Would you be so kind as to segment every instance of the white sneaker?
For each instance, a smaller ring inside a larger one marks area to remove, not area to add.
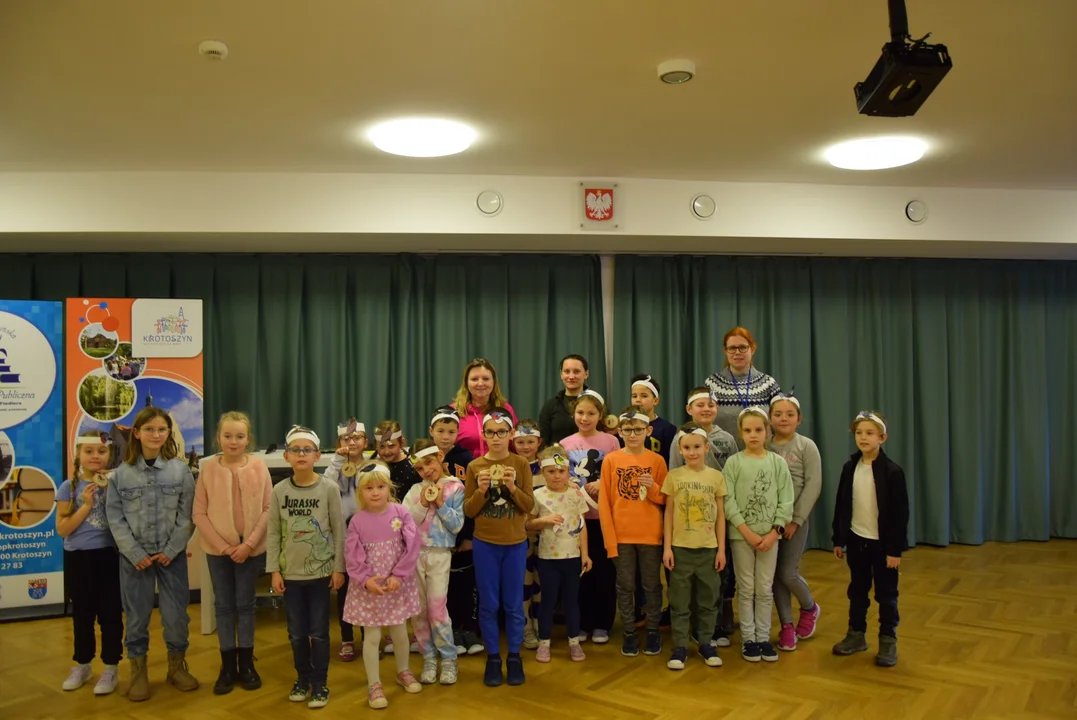
[[[716,639],[712,639],[710,643],[712,647],[731,647],[731,642],[727,636],[721,636]]]
[[[589,636],[587,632],[581,632],[577,638],[578,641],[582,643],[587,641]]]
[[[608,631],[602,630],[595,630],[592,635],[592,642],[596,644],[604,644],[609,642],[609,635]]]
[[[118,668],[114,665],[106,665],[103,673],[96,684],[94,690],[94,695],[106,695],[114,692],[117,686],[118,678]]]
[[[64,691],[71,691],[79,688],[92,677],[92,670],[89,664],[81,664],[72,667],[70,675],[64,682],[62,686]]]
[[[535,631],[532,627],[528,626],[525,629],[522,641],[523,647],[527,649],[536,649],[539,645],[539,640]]]
[[[395,649],[394,642],[390,641],[385,644],[382,652],[386,655],[394,654]]]

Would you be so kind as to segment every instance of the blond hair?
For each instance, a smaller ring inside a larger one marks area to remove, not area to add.
[[[537,456],[537,460],[542,460],[552,458],[556,455],[559,455],[567,460],[568,454],[562,445],[558,443],[556,443],[540,451]]]
[[[395,503],[400,502],[396,496],[396,489],[389,475],[389,465],[379,460],[373,460],[363,465],[356,479],[356,488],[355,495],[359,509],[365,509],[362,493],[362,488],[375,481],[386,484],[389,489],[390,502]],[[376,466],[385,470],[376,470],[371,466]]]
[[[215,441],[218,450],[220,450],[220,436],[223,429],[223,425],[227,422],[239,422],[244,424],[247,430],[248,438],[244,452],[250,453],[255,446],[255,442],[250,419],[246,413],[234,410],[225,412],[220,416],[217,427]]]
[[[493,385],[487,405],[479,409],[484,412],[488,412],[494,408],[505,407],[506,399],[502,393],[498,380],[496,370],[490,361],[483,358],[476,358],[466,365],[463,374],[462,383],[456,395],[453,407],[461,418],[465,417],[472,400],[471,394],[468,388],[468,378],[471,371],[476,368],[482,368],[490,371],[493,381]]]

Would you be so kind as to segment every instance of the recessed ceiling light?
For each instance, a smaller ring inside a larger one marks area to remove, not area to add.
[[[391,154],[413,157],[438,157],[456,154],[468,149],[478,136],[477,132],[469,126],[455,121],[440,119],[411,118],[388,121],[372,127],[368,132],[368,137],[378,149]]]
[[[686,59],[674,59],[662,63],[658,65],[657,72],[659,78],[663,83],[670,84],[682,84],[688,82],[694,77],[696,70],[695,64],[691,61]]]
[[[921,139],[909,137],[879,137],[850,141],[835,145],[826,150],[825,157],[830,164],[838,168],[854,170],[875,170],[897,167],[913,163],[922,158],[927,148],[927,143]]]

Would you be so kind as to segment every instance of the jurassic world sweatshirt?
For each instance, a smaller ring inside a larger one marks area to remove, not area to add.
[[[342,513],[340,491],[336,484],[319,476],[317,482],[309,486],[298,486],[291,477],[277,484],[274,488],[270,505],[267,533],[267,549],[266,572],[281,572],[285,580],[308,580],[328,577],[333,572],[345,572],[344,545],[346,530]]]

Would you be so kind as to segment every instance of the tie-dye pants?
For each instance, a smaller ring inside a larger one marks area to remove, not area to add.
[[[447,595],[452,554],[448,548],[422,547],[416,569],[417,575],[421,612],[410,621],[422,655],[427,658],[440,654],[442,659],[456,659],[457,649],[453,637],[452,625],[447,609]]]

